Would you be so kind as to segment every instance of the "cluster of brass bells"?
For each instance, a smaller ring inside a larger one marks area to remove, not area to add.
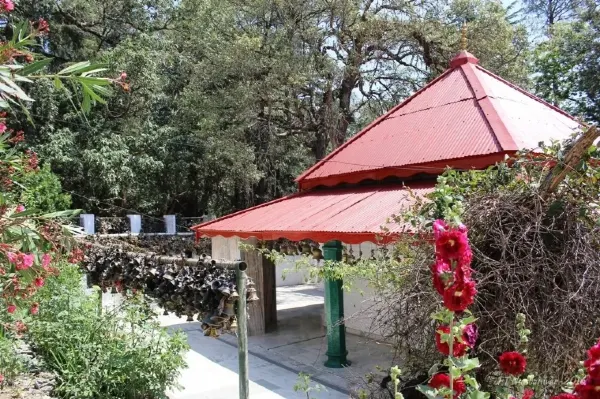
[[[293,256],[297,255],[310,256],[314,259],[319,260],[323,259],[322,251],[317,244],[313,243],[305,242],[294,243],[290,242],[260,242],[259,245],[260,248],[269,248],[281,253],[281,254]]]
[[[216,289],[222,294],[218,308],[204,314],[201,320],[201,327],[205,336],[217,337],[224,332],[236,332],[238,327],[237,320],[237,307],[239,304],[239,295],[235,288],[220,287]],[[246,284],[246,298],[247,302],[254,302],[259,300],[255,284],[251,278],[248,278]],[[193,321],[192,317],[188,315],[188,321]]]

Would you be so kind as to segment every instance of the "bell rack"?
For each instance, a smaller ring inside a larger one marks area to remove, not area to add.
[[[239,296],[238,303],[238,311],[237,318],[238,324],[237,333],[238,341],[239,381],[239,399],[249,399],[249,374],[248,351],[248,335],[247,322],[248,318],[247,309],[246,284],[248,278],[246,273],[247,267],[247,263],[243,261],[218,260],[213,259],[209,256],[204,254],[199,258],[187,258],[172,256],[163,256],[152,253],[124,251],[127,257],[132,258],[141,258],[154,261],[159,264],[178,264],[190,266],[197,266],[209,264],[213,266],[232,270],[236,270],[237,286]],[[89,243],[93,246],[103,249],[115,249],[115,247],[110,247],[94,243]]]

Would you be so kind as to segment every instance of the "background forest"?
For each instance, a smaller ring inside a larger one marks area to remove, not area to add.
[[[70,194],[74,207],[100,215],[124,215],[128,209],[155,215],[176,213],[185,216],[223,213],[251,206],[295,191],[293,178],[376,117],[440,74],[460,48],[460,25],[468,23],[468,48],[486,68],[588,121],[600,122],[600,6],[597,0],[528,0],[511,4],[490,0],[121,0],[113,2],[97,0],[20,0],[11,18],[48,21],[52,29],[40,51],[53,58],[51,69],[83,59],[107,63],[113,77],[124,76],[124,90],[114,90],[106,104],[95,107],[85,117],[73,107],[73,102],[50,80],[39,80],[27,90],[35,101],[29,111],[12,117],[12,126],[26,126],[24,146],[32,148],[61,181],[64,191]]]

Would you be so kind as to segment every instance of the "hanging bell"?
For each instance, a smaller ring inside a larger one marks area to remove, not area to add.
[[[225,284],[222,284],[218,289],[221,294],[225,296],[229,296],[231,293],[229,286]]]
[[[231,332],[232,331],[236,331],[238,327],[237,320],[237,318],[233,317],[229,328]]]
[[[111,294],[115,294],[118,293],[117,289],[115,285],[114,284],[111,288]]]
[[[165,316],[169,315],[169,311],[168,313],[167,309],[164,309],[163,314]]]
[[[208,336],[213,338],[217,338],[219,335],[219,334],[216,328],[212,327],[210,327],[209,330],[209,334]]]
[[[215,293],[218,292],[222,284],[223,283],[219,280],[213,280],[211,284],[211,288]]]
[[[224,308],[222,313],[227,316],[230,317],[235,316],[234,303],[233,301],[227,301],[225,304]]]
[[[247,301],[250,302],[258,301],[259,299],[256,293],[257,292],[255,288],[251,287],[247,289]]]
[[[312,248],[312,254],[314,259],[319,260],[323,259],[322,250],[316,246]]]
[[[215,316],[214,312],[210,312],[206,314],[201,323],[202,328],[204,329],[209,327],[212,325],[214,325],[213,317]]]
[[[311,248],[307,243],[303,243],[301,247],[302,252],[300,252],[304,255],[307,255],[311,253]]]
[[[229,298],[234,300],[239,298],[239,295],[236,289],[236,286],[232,284],[230,287],[231,294],[230,294]]]
[[[194,321],[193,316],[194,315],[188,314],[187,319],[186,321],[188,322],[192,322]]]

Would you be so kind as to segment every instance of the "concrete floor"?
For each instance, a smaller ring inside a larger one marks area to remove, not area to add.
[[[317,286],[304,285],[277,288],[278,331],[261,336],[249,337],[251,399],[306,398],[306,395],[292,391],[300,371],[310,374],[314,382],[323,385],[327,392],[311,393],[311,398],[329,398],[334,399],[349,398],[349,393],[367,373],[377,373],[376,367],[387,369],[394,365],[392,349],[386,344],[379,343],[358,336],[347,334],[348,359],[352,362],[351,366],[343,369],[330,369],[322,366],[326,359],[327,343],[326,332],[322,322],[323,306],[323,293]],[[225,334],[218,339],[204,337],[197,322],[187,322],[172,315],[161,317],[162,324],[176,329],[180,328],[186,332],[191,349],[187,356],[189,368],[183,372],[180,382],[184,390],[170,394],[171,399],[190,399],[194,398],[229,399],[237,397],[237,337]]]

